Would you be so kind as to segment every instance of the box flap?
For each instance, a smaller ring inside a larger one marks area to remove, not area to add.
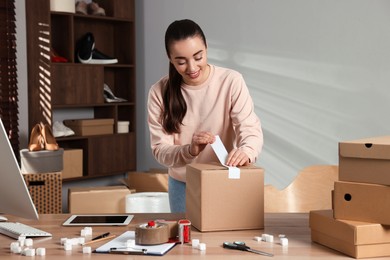
[[[357,140],[340,142],[339,145],[339,155],[345,157],[361,158],[378,159],[390,159],[390,136],[383,136],[379,137],[374,137],[361,139]]]
[[[163,170],[159,173],[157,169],[149,172],[129,172],[127,179],[122,181],[129,189],[133,189],[139,192],[168,192],[168,173]]]

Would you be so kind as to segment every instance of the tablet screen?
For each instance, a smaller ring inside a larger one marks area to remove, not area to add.
[[[63,225],[66,226],[81,226],[92,225],[90,226],[97,225],[128,225],[132,219],[134,215],[73,215],[65,221]]]

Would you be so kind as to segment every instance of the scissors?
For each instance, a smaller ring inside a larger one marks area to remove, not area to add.
[[[250,252],[258,254],[265,256],[269,256],[271,257],[274,255],[269,253],[257,250],[252,249],[245,244],[245,242],[237,241],[236,241],[232,243],[230,242],[224,242],[223,244],[223,248],[233,249],[238,250]]]

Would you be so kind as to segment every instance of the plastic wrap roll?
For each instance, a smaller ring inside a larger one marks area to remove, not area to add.
[[[169,201],[167,192],[141,192],[137,193],[129,194],[126,197],[126,213],[169,213],[170,211]]]
[[[136,244],[141,245],[151,245],[162,244],[168,242],[169,238],[169,230],[168,225],[162,224],[156,224],[153,226],[151,226],[147,224],[141,224],[140,226],[136,227],[135,234],[135,240]]]

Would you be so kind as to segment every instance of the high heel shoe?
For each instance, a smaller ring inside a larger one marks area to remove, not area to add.
[[[32,129],[30,136],[29,147],[29,151],[39,151],[44,149],[44,143],[42,134],[42,129],[41,124],[36,124]]]
[[[93,2],[92,2],[87,5],[87,10],[89,14],[96,15],[105,16],[106,14],[104,9],[100,7],[97,3]]]
[[[44,142],[44,147],[47,151],[48,150],[54,151],[59,149],[59,145],[58,145],[50,127],[48,124],[45,124],[41,123],[42,134]]]

